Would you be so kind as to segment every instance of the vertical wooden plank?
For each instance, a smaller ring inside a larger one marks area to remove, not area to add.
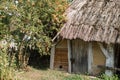
[[[71,57],[71,41],[69,40],[67,40],[68,48],[68,72],[71,73],[71,59],[70,61]]]
[[[114,55],[115,53],[114,58],[115,58],[114,61],[115,65],[114,63],[114,67],[119,68],[120,68],[120,44],[116,43],[115,45],[114,43]],[[115,71],[116,74],[120,74],[120,71]]]
[[[114,68],[114,48],[112,44],[108,44],[107,46],[107,50],[109,55],[109,58],[106,59],[106,66]],[[113,75],[113,71],[109,70],[106,70],[105,73],[106,75],[111,76]]]
[[[55,50],[55,45],[53,45],[51,49],[51,53],[50,60],[50,69],[54,69],[54,62]]]
[[[88,49],[88,45],[86,44],[89,44],[79,39],[74,39],[76,40],[72,40],[72,48],[71,46],[72,50],[72,58],[73,62],[72,63],[72,71],[75,73],[79,73],[84,74],[88,72],[88,51],[87,53]]]
[[[92,74],[90,73],[92,73],[92,69],[93,59],[93,54],[92,47],[92,43],[89,43],[88,48],[88,73]]]

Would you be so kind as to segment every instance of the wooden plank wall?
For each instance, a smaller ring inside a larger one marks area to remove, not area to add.
[[[98,65],[102,65],[105,66],[105,63],[106,59],[103,53],[100,48],[100,46],[96,43],[98,42],[94,42],[92,43],[93,53],[93,63],[92,67],[93,69],[93,73],[91,74],[96,75],[97,75],[104,72],[102,69],[97,67]]]
[[[71,44],[72,45],[71,48],[72,53],[71,54],[72,58],[71,56],[71,64],[72,72],[75,73],[80,73],[85,74],[83,73],[88,73],[88,53],[89,53],[88,51],[89,47],[88,45],[89,43],[79,39],[74,39],[76,40],[70,40],[72,41]],[[54,69],[68,71],[68,53],[67,40],[64,40],[62,41],[57,45],[55,49],[54,62]],[[101,72],[101,70],[93,66],[101,65],[105,65],[105,57],[102,52],[98,44],[96,43],[98,42],[92,42],[92,46],[93,58],[93,62],[92,66],[93,74],[99,74],[97,73]]]
[[[54,66],[56,69],[61,70],[68,71],[68,62],[67,51],[68,53],[67,48],[57,48],[55,53]]]
[[[54,60],[54,69],[61,70],[68,71],[68,51],[67,44],[67,40],[64,40],[62,41],[56,46]]]

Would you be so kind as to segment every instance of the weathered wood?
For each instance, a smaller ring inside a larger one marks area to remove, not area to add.
[[[91,74],[93,70],[92,71],[93,59],[93,54],[92,47],[92,43],[89,43],[88,48],[88,73],[90,73]]]
[[[88,43],[81,40],[79,39],[75,39],[77,40],[72,40],[72,61],[73,59],[72,67],[72,71],[75,73],[79,73],[84,74],[88,72]]]
[[[115,68],[114,67],[114,52],[113,45],[109,44],[107,45],[107,49],[105,49],[103,45],[100,43],[99,44],[101,49],[106,58],[106,66],[111,67]],[[105,74],[109,76],[113,75],[113,72],[111,70],[107,70],[106,69]]]
[[[55,50],[54,61],[54,69],[61,70],[68,71],[68,49],[66,48],[57,48],[57,46]]]
[[[70,39],[77,39],[77,38],[81,39],[85,41],[98,41],[108,43],[119,43],[120,41],[120,37],[118,37],[120,30],[119,26],[120,26],[119,20],[120,10],[120,0],[114,0],[110,1],[106,0],[91,0],[93,1],[85,0],[74,0],[70,6],[68,8],[65,13],[66,17],[66,21],[61,30],[55,37],[53,40],[59,35],[63,37],[63,38]],[[109,12],[109,16],[108,14]]]
[[[67,41],[68,45],[68,72],[71,73],[71,41],[69,40]]]
[[[51,49],[51,53],[50,60],[50,69],[53,69],[54,67],[54,61],[55,49],[55,45],[53,45]]]
[[[114,55],[115,59],[114,63],[116,68],[120,68],[120,44],[115,44],[114,47],[115,57]],[[120,72],[120,71],[117,71],[114,73],[119,74]]]
[[[106,66],[114,68],[114,48],[112,44],[108,44],[107,46],[108,54],[109,54],[109,58],[106,59]],[[104,72],[110,76],[113,75],[113,71],[109,70],[107,70]]]
[[[103,46],[101,43],[98,43],[100,47],[100,48],[107,59],[108,57],[109,59],[109,55],[107,51]]]

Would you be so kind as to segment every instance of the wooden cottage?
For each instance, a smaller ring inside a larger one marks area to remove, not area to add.
[[[105,72],[106,74],[111,75],[118,70],[119,70],[120,64],[119,60],[120,60],[120,13],[120,0],[74,0],[70,5],[66,11],[65,13],[67,21],[58,33],[54,38],[53,40],[55,44],[53,44],[53,46],[51,50],[51,54],[50,67],[51,69],[55,69],[62,70],[75,73],[87,73],[95,75],[101,73]],[[58,38],[57,42],[54,41]]]

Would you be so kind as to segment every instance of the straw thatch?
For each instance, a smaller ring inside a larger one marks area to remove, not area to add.
[[[66,11],[66,16],[67,20],[63,27],[62,28],[60,32],[60,34],[63,38],[70,39],[74,39],[79,38],[84,40],[85,41],[97,41],[109,43],[120,43],[120,0],[74,0]]]

